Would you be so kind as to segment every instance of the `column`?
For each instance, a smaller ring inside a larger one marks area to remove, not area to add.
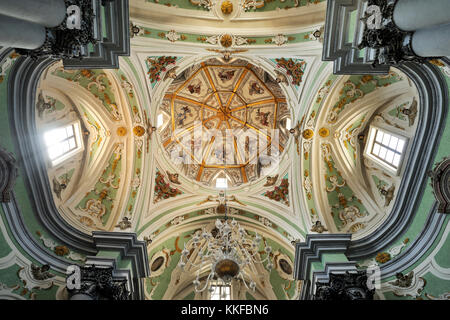
[[[450,56],[450,23],[447,24],[430,28],[418,30],[412,35],[412,48],[415,54],[422,57],[433,57]],[[450,13],[450,11],[446,13],[448,14]]]
[[[55,27],[62,23],[66,15],[66,8],[64,0],[0,0],[0,12],[4,15],[39,24],[46,27]]]
[[[0,45],[4,47],[22,48],[32,50],[39,48],[44,44],[46,37],[46,31],[44,27],[38,24],[21,20],[8,16],[0,15]]]
[[[404,31],[412,31],[436,25],[450,23],[450,0],[399,0],[395,6],[393,14],[393,20],[397,27]]]

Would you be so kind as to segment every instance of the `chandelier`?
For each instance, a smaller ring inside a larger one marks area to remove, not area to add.
[[[186,266],[192,266],[198,268],[196,279],[193,282],[196,292],[203,292],[210,284],[210,282],[216,278],[226,285],[230,284],[233,279],[241,279],[247,289],[255,291],[256,283],[252,278],[245,270],[246,267],[256,263],[263,265],[267,261],[266,269],[270,271],[274,267],[269,259],[272,248],[267,245],[264,246],[265,258],[261,259],[259,252],[262,241],[262,237],[255,232],[255,236],[250,236],[235,220],[229,221],[227,215],[226,209],[224,221],[218,218],[215,222],[215,228],[209,233],[204,227],[201,232],[196,234],[191,241],[194,248],[199,248],[198,256],[200,259],[200,263],[195,263],[190,252],[185,245],[182,251],[179,266],[183,271]],[[200,274],[204,267],[212,267],[203,286],[201,284]],[[210,286],[208,290],[212,292],[214,289]]]

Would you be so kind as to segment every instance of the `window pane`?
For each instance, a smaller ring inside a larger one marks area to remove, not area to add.
[[[383,138],[383,134],[379,129],[377,132],[376,141],[381,143]]]
[[[375,144],[373,150],[372,154],[373,152],[373,154],[378,156],[379,154],[380,149],[380,145],[379,144]]]
[[[380,158],[385,159],[387,151],[387,149],[383,147],[380,148],[379,156]]]
[[[72,138],[68,140],[70,149],[71,150],[75,149],[76,147],[75,139],[73,138]]]
[[[68,141],[64,141],[66,142],[61,143],[63,153],[67,153],[70,149]]]
[[[394,162],[393,161],[394,157],[395,153],[389,150],[386,155],[386,161],[390,163]]]
[[[67,137],[70,137],[74,135],[73,132],[73,126],[71,125],[67,127],[66,126]]]
[[[404,144],[405,146],[405,141],[403,140],[399,140],[396,150],[401,153],[403,152]]]
[[[49,148],[48,151],[49,156],[51,160],[53,160],[58,157],[63,153],[62,149],[60,145],[56,145],[54,146]]]
[[[51,160],[55,160],[60,157],[69,152],[77,149],[77,144],[75,135],[80,133],[76,130],[78,126],[76,127],[73,125],[63,127],[54,129],[44,133],[44,140],[48,150],[48,154]]]
[[[390,139],[391,137],[390,135],[385,133],[383,137],[383,139],[382,144],[386,146],[389,146]]]
[[[397,144],[399,140],[398,138],[392,136],[390,141],[389,146],[390,148],[395,150],[397,146]]]
[[[216,188],[227,188],[227,179],[225,178],[217,178],[216,181]]]
[[[400,162],[401,156],[398,154],[397,153],[394,157],[393,164],[395,167],[399,167],[398,166]]]
[[[58,128],[45,133],[44,135],[44,139],[46,143],[47,146],[51,146],[66,138],[66,132],[64,128]]]

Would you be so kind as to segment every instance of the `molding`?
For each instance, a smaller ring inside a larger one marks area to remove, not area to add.
[[[122,259],[131,259],[136,275],[140,277],[147,277],[150,275],[149,262],[147,252],[147,246],[145,242],[138,240],[135,233],[114,232],[94,231],[92,236],[96,247],[99,251],[120,251]]]
[[[418,90],[422,116],[418,120],[416,135],[411,143],[412,147],[408,158],[404,164],[405,170],[402,181],[397,190],[397,196],[390,215],[381,225],[368,236],[351,242],[347,254],[349,259],[358,261],[371,257],[399,239],[408,229],[417,214],[426,186],[428,177],[427,172],[433,164],[446,121],[448,112],[448,88],[442,73],[434,66],[428,63],[420,65],[415,63],[405,63],[396,67],[410,78]]]
[[[82,60],[71,59],[69,60],[63,59],[65,69],[74,69],[87,68],[92,69],[119,68],[119,56],[130,56],[130,33],[129,10],[129,0],[103,1],[96,3],[93,9],[100,11],[101,5],[105,7],[105,13],[106,37],[103,36],[101,19],[96,19],[96,27],[100,41],[93,45],[93,52],[89,52],[87,57]],[[102,12],[96,12],[100,17]]]
[[[22,213],[20,211],[13,191],[11,198],[11,201],[7,203],[3,203],[2,207],[5,214],[6,221],[11,231],[12,236],[21,248],[33,259],[43,265],[45,264],[49,264],[53,270],[65,274],[69,265],[75,264],[74,260],[71,262],[57,257],[53,255],[49,251],[42,247],[38,241],[34,239],[28,230],[25,224]]]
[[[352,272],[357,271],[355,262],[338,262],[336,263],[326,263],[324,270],[320,271],[315,271],[312,276],[312,280],[304,280],[304,283],[300,297],[300,300],[313,300],[315,291],[316,291],[317,283],[328,283],[330,280],[330,273],[337,274],[345,274],[347,271]]]
[[[359,0],[328,0],[327,7],[325,27],[325,32],[322,56],[322,60],[327,61],[333,61],[334,67],[333,66],[334,74],[386,74],[389,70],[389,66],[378,66],[374,69],[371,64],[367,62],[368,57],[366,52],[364,59],[359,56],[360,51],[356,48],[359,43],[356,43],[357,35],[363,31],[359,30],[361,23],[356,22],[355,31],[355,37],[352,42],[347,42],[348,36],[347,32],[350,20],[348,16],[351,11],[356,10],[360,12],[363,1]]]
[[[58,240],[87,254],[95,254],[96,252],[92,237],[76,229],[61,217],[54,202],[45,162],[43,152],[38,139],[35,118],[36,89],[40,78],[45,69],[56,60],[50,59],[43,59],[35,60],[20,56],[11,69],[8,84],[8,112],[12,138],[14,141],[18,164],[23,172],[23,179],[30,198],[30,203],[33,208],[38,219],[49,232]]]
[[[351,241],[351,234],[307,234],[305,242],[295,244],[294,273],[294,279],[301,280],[308,280],[311,269],[311,264],[322,260],[322,255],[326,253],[345,253]]]
[[[391,260],[385,263],[380,265],[381,278],[384,279],[394,276],[401,270],[406,270],[416,263],[427,254],[428,250],[432,247],[439,235],[440,231],[445,223],[446,215],[437,212],[437,202],[435,202],[431,209],[423,229],[414,242],[411,243],[398,259]]]

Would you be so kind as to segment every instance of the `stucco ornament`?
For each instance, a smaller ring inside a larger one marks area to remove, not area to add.
[[[276,44],[276,45],[280,46],[284,44],[288,41],[288,38],[282,34],[279,34],[277,35],[271,39],[272,43]]]
[[[228,15],[232,13],[233,11],[233,3],[231,1],[225,0],[227,1],[223,1],[221,5],[221,10],[224,15]]]
[[[181,37],[175,30],[171,30],[165,34],[166,37],[169,41],[174,42],[180,39]]]
[[[339,219],[344,223],[342,224],[346,225],[351,222],[353,222],[358,218],[363,217],[358,207],[354,206],[350,206],[345,208],[339,212]]]

